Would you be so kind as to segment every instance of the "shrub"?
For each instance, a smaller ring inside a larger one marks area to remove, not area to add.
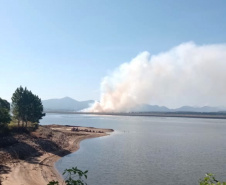
[[[217,180],[216,179],[213,174],[209,173],[208,172],[204,178],[200,180],[200,185],[226,185],[226,182],[220,182]]]
[[[88,185],[84,182],[83,177],[86,179],[87,179],[87,176],[88,170],[84,171],[84,172],[80,170],[76,167],[72,167],[71,169],[65,169],[63,173],[63,175],[66,175],[66,178],[64,180],[65,184],[68,185]],[[48,185],[59,185],[59,182],[57,181],[52,181],[47,184]]]

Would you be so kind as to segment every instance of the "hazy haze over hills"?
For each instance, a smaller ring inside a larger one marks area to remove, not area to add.
[[[80,111],[88,108],[95,102],[94,100],[80,101],[75,100],[69,97],[65,97],[60,99],[55,99],[43,100],[44,111]],[[164,106],[153,105],[145,104],[140,104],[130,110],[130,112],[213,112],[226,111],[226,107],[208,107],[210,106],[199,107],[185,106],[178,108],[174,109],[170,109]]]
[[[65,98],[58,99],[54,99],[44,100],[42,101],[44,108],[45,111],[79,111],[84,109],[88,107],[95,102],[92,100],[82,101],[78,101],[73,99],[69,97],[63,97]]]

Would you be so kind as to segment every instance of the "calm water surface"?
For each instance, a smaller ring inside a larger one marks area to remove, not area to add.
[[[65,168],[76,166],[80,169],[85,170],[89,170],[87,184],[92,185],[190,185],[198,184],[200,178],[204,177],[205,173],[210,172],[216,174],[219,180],[226,180],[226,120],[210,119],[178,118],[144,117],[110,116],[80,115],[66,114],[47,114],[40,124],[61,124],[68,125],[89,126],[101,128],[111,128],[116,131],[109,136],[85,140],[81,142],[80,149],[76,152],[62,158],[56,163],[56,167],[61,174]]]

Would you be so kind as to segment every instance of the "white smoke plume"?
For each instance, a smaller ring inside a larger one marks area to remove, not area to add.
[[[175,108],[186,105],[195,106],[220,106],[226,106],[226,44],[219,44],[198,46],[192,42],[188,42],[175,47],[168,51],[157,55],[151,55],[147,52],[143,52],[136,57],[129,63],[124,63],[117,68],[112,74],[104,78],[101,84],[101,93],[102,91],[100,102],[96,102],[88,111],[95,112],[114,112],[129,111],[138,104],[146,103],[156,105],[166,106],[171,108]]]

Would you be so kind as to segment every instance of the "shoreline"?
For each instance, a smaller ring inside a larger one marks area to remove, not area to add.
[[[134,116],[153,117],[171,117],[188,118],[194,118],[213,119],[226,119],[226,112],[127,112],[129,113],[125,112],[83,112],[57,111],[45,111],[45,113],[67,114],[78,114],[89,115],[114,116]]]
[[[69,145],[65,147],[60,150],[51,152],[46,152],[39,156],[27,158],[26,160],[17,160],[12,162],[8,162],[3,165],[8,169],[8,173],[0,173],[2,181],[0,184],[5,185],[47,185],[50,181],[55,180],[59,181],[60,184],[62,184],[63,180],[61,175],[55,167],[55,164],[60,158],[77,151],[80,147],[80,142],[86,139],[101,137],[109,135],[109,133],[114,131],[111,129],[101,129],[90,127],[80,127],[74,126],[80,129],[78,132],[71,131],[71,126],[53,125],[48,125],[52,130],[57,132],[61,132],[65,134],[69,137],[68,141]],[[84,130],[89,130],[87,131]]]

